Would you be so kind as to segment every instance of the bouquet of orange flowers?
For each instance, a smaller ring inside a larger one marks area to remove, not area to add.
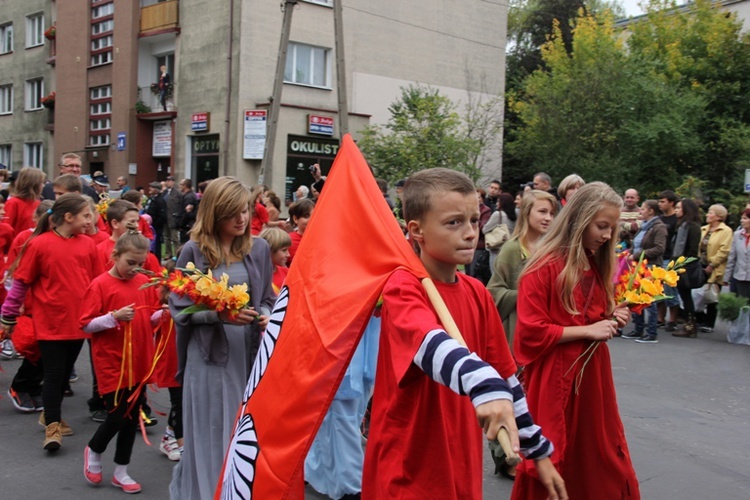
[[[615,289],[615,300],[617,304],[626,302],[631,310],[636,313],[640,313],[651,304],[656,301],[672,297],[664,294],[664,284],[674,287],[676,286],[681,274],[685,272],[684,266],[693,261],[694,257],[687,258],[683,257],[670,261],[666,268],[655,266],[648,266],[642,254],[637,264],[629,262],[626,254],[621,260],[620,272]]]
[[[250,301],[247,284],[228,285],[228,275],[224,272],[218,280],[214,277],[210,269],[206,274],[197,269],[193,263],[189,262],[184,269],[179,268],[169,274],[165,269],[160,274],[145,272],[152,276],[149,282],[142,287],[159,286],[164,286],[181,297],[186,296],[192,300],[195,304],[182,310],[180,314],[191,314],[197,312],[209,310],[219,312],[228,311],[230,318],[235,319],[238,315],[240,310],[246,308]]]

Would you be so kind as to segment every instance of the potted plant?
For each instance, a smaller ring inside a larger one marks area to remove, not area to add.
[[[41,104],[45,107],[50,108],[54,108],[55,100],[55,93],[54,91],[52,92],[46,96],[41,98]]]
[[[54,40],[56,37],[56,23],[55,21],[44,33],[45,38],[49,40]]]

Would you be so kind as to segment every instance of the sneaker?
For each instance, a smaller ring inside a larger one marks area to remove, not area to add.
[[[43,449],[49,451],[55,451],[61,448],[62,442],[62,435],[59,423],[55,422],[45,427],[45,439],[43,443]]]
[[[638,339],[642,337],[644,333],[640,332],[633,331],[629,333],[623,333],[620,338],[627,339]]]
[[[652,335],[647,335],[635,340],[635,342],[645,344],[654,344],[658,343],[657,337]]]
[[[704,333],[711,333],[713,332],[713,328],[711,327],[705,326],[701,326],[697,329],[701,332]]]
[[[677,323],[675,322],[668,322],[665,329],[666,332],[676,332],[678,328],[677,327]]]
[[[130,477],[126,478],[133,482],[121,482],[117,480],[114,476],[112,479],[112,485],[116,487],[121,488],[125,493],[132,494],[139,493],[142,489],[140,484],[134,481]]]
[[[32,401],[36,412],[42,412],[44,409],[43,400],[41,394],[37,395],[30,395]]]
[[[74,396],[74,392],[70,386],[69,384],[65,389],[63,395],[64,393],[64,397],[70,397]]]
[[[89,412],[91,420],[95,422],[101,423],[105,421],[107,416],[107,411],[102,409],[103,410],[99,410],[91,411]]]
[[[36,411],[34,403],[29,393],[25,392],[17,392],[11,386],[7,393],[16,409],[19,411],[26,413],[30,413]]]
[[[0,349],[0,357],[9,360],[14,358],[15,350],[12,342],[10,339],[6,339],[2,341],[2,345]]]
[[[73,429],[62,419],[59,423],[60,430],[62,435],[66,437],[74,435]],[[41,413],[38,422],[40,426],[47,428],[46,421],[44,414],[45,413]]]
[[[152,427],[157,425],[159,420],[149,414],[145,414],[145,417],[143,423],[144,423],[144,427]]]
[[[89,448],[87,445],[84,450],[84,476],[87,481],[92,484],[96,485],[102,483],[102,472],[93,472],[89,470]]]
[[[174,461],[179,461],[181,457],[181,453],[180,448],[175,438],[164,435],[162,439],[159,448],[159,450],[167,456],[169,460]]]
[[[69,382],[72,383],[78,382],[79,377],[74,367],[69,378]]]

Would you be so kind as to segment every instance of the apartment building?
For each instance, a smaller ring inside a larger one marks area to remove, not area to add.
[[[263,182],[288,198],[299,184],[310,184],[309,164],[321,163],[324,173],[330,168],[340,140],[333,5],[333,0],[266,1],[262,0],[4,0],[10,7],[0,12],[0,34],[5,45],[8,22],[15,41],[12,51],[0,51],[0,90],[12,83],[13,112],[6,112],[6,94],[0,93],[0,151],[14,169],[29,163],[48,169],[48,175],[56,175],[55,156],[73,150],[84,157],[84,172],[103,171],[111,178],[127,175],[131,188],[171,174],[197,181],[232,174],[249,183]],[[354,136],[365,126],[388,121],[388,107],[400,94],[400,87],[416,82],[435,86],[462,106],[469,92],[499,94],[504,86],[504,60],[507,5],[483,0],[379,0],[342,0],[349,127]],[[261,173],[284,9],[293,9],[276,139],[272,147],[273,159]],[[44,18],[40,25],[49,36],[38,45],[23,46],[29,20],[39,13]],[[53,100],[26,110],[26,87],[41,79],[44,84],[37,100],[54,92]],[[41,160],[27,161],[22,153],[29,143],[30,160],[35,160],[30,144],[41,144]],[[499,176],[499,155],[487,175]],[[168,80],[161,76],[165,66]]]

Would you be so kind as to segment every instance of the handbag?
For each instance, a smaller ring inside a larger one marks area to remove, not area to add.
[[[678,287],[685,289],[695,289],[702,288],[706,281],[707,277],[703,269],[703,267],[698,260],[694,260],[685,266],[685,272],[678,282]]]
[[[485,241],[485,245],[488,250],[497,250],[510,238],[510,234],[507,225],[503,224],[500,224],[484,235]]]
[[[708,305],[709,304],[714,304],[718,303],[718,285],[711,283],[706,283],[704,287],[704,304]]]

